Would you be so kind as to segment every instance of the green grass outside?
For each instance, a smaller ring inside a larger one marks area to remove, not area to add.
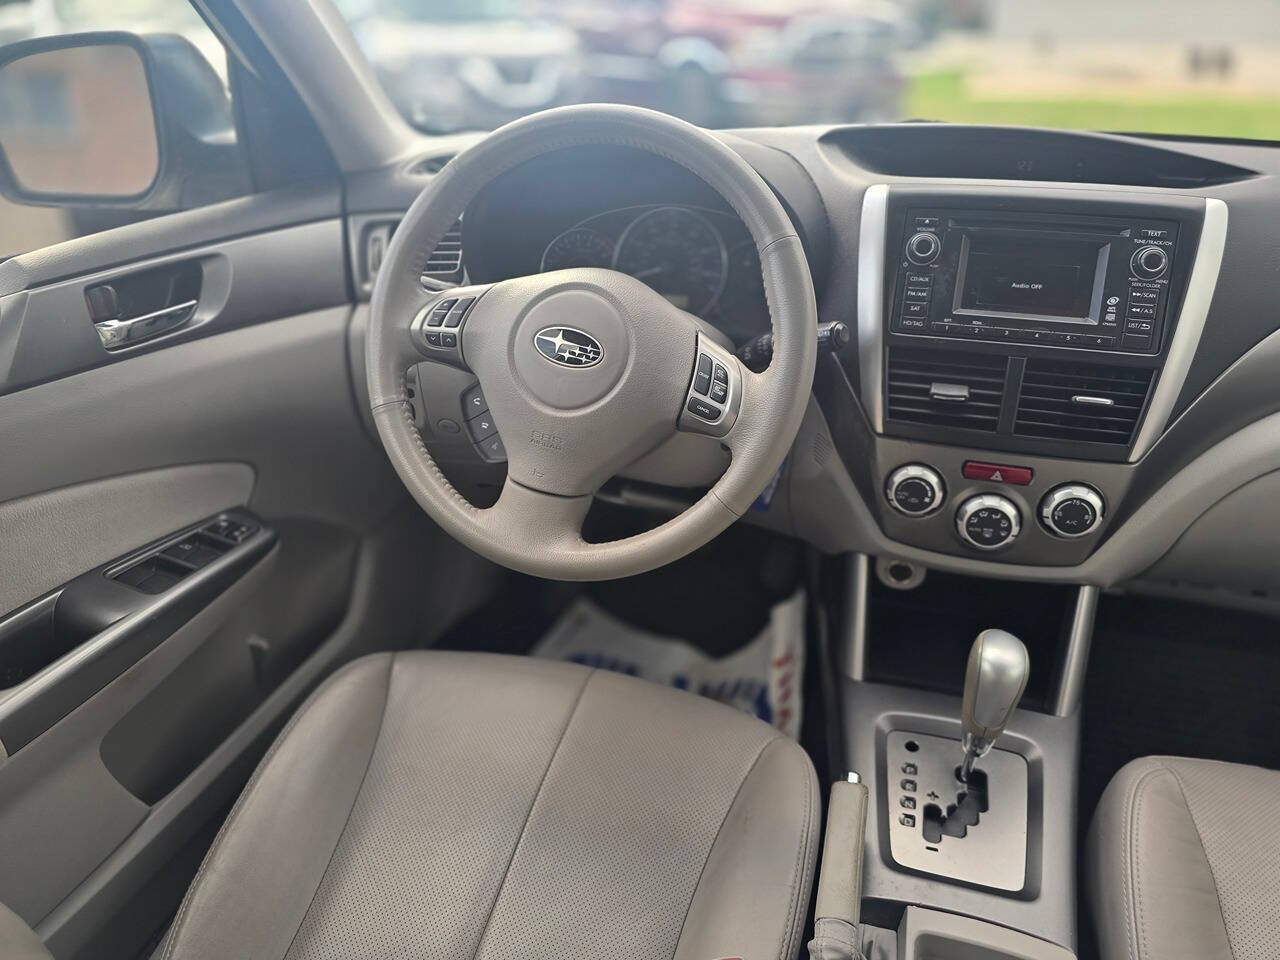
[[[909,84],[904,105],[904,117],[979,124],[1026,125],[1109,131],[1185,134],[1271,140],[1280,140],[1280,97],[1231,98],[1210,96],[1118,102],[1098,99],[1045,99],[985,100],[972,97],[962,71],[941,71],[917,75]]]

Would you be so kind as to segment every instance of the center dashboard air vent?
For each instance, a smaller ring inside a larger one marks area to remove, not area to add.
[[[1085,362],[1042,359],[1029,359],[1026,365],[1019,394],[1014,429],[1015,436],[1074,442],[1128,445],[1143,411],[1154,372],[1148,369]]]
[[[1008,361],[1004,356],[948,350],[926,350],[898,347],[890,350],[887,368],[888,419],[896,422],[955,428],[995,433],[998,429]]]

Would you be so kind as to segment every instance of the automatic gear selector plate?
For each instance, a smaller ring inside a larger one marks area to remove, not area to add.
[[[995,748],[979,762],[974,786],[983,785],[983,797],[961,797],[966,787],[955,777],[963,754],[958,740],[894,730],[888,734],[885,754],[886,814],[892,858],[902,867],[940,877],[1004,891],[1019,892],[1026,886],[1028,839],[1028,768],[1025,757]]]

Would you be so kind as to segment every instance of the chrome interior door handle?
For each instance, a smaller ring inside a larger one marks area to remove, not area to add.
[[[133,318],[96,321],[94,325],[105,350],[117,350],[180,328],[194,316],[199,301],[193,299]]]

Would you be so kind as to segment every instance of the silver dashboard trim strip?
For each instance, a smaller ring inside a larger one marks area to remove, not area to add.
[[[1203,225],[1182,308],[1163,369],[1159,373],[1149,406],[1140,431],[1128,458],[1128,462],[1137,462],[1152,448],[1167,426],[1177,399],[1183,387],[1202,334],[1217,283],[1225,246],[1228,222],[1228,206],[1217,198],[1206,198]]]
[[[884,282],[886,266],[887,208],[889,189],[887,183],[869,186],[864,195],[860,224],[857,273],[857,321],[856,328],[861,400],[874,432],[879,434],[884,432],[883,378],[884,374],[883,338],[884,334]]]

